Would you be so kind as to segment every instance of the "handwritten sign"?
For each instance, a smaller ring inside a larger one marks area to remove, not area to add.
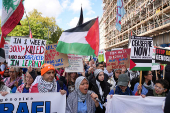
[[[68,72],[83,72],[83,63],[82,56],[80,55],[73,55],[69,54],[68,57],[69,63],[69,67],[65,68],[65,71]]]
[[[160,63],[155,63],[155,60],[156,48],[153,48],[152,63],[152,70],[160,70]]]
[[[121,69],[123,67],[129,68],[130,58],[130,49],[123,49],[121,50],[117,50],[109,52],[107,52],[105,53],[106,57],[106,64],[109,69]]]
[[[158,63],[166,64],[170,64],[170,50],[166,49],[156,48],[155,62]]]
[[[57,44],[49,44],[51,45],[47,45],[46,48],[45,59],[45,63],[47,63],[52,64],[55,68],[68,67],[69,65],[68,61],[68,57],[67,54],[60,53],[56,51]]]
[[[26,38],[21,38],[11,37],[10,45],[9,50],[9,55],[8,66],[26,67],[29,67],[31,65],[32,67],[39,68],[44,64],[44,58],[46,42],[45,40],[36,39]]]

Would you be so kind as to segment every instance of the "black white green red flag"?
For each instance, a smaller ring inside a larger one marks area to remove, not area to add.
[[[99,48],[99,27],[98,18],[94,18],[96,19],[93,19],[72,29],[67,30],[63,32],[58,42],[58,44],[56,50],[61,53],[70,54],[81,55],[88,56],[92,55],[94,56],[98,56]]]
[[[20,21],[22,19],[24,12],[24,7],[22,1],[23,0],[2,0],[2,9],[1,24],[1,31],[2,31],[0,44],[0,48],[4,47],[5,41],[4,37],[8,36],[6,35],[8,34],[13,30]]]

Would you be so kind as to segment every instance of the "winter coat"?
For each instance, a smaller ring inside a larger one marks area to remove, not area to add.
[[[167,80],[170,84],[170,65],[167,65],[165,68],[165,80]],[[169,88],[170,90],[170,86],[169,84]]]
[[[165,102],[164,113],[169,113],[170,111],[170,92],[169,90],[168,96],[166,98]]]
[[[94,78],[91,80],[89,80],[89,90],[91,90],[95,92],[98,96],[99,99],[102,103],[103,105],[106,101],[106,98],[110,91],[110,88],[111,86],[108,82],[104,81],[105,83],[105,85],[103,97],[105,101],[102,101],[102,100],[99,90],[98,85],[96,83],[96,79]]]

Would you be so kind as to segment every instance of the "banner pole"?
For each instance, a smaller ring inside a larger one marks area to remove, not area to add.
[[[139,86],[142,86],[142,71],[140,71],[140,79]],[[141,94],[141,90],[139,90],[139,94]]]
[[[157,81],[158,79],[157,70],[155,70],[156,78]]]
[[[163,80],[165,76],[165,65],[164,63],[163,75]]]

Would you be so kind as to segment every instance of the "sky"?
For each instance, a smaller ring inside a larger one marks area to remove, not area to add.
[[[27,13],[33,10],[34,9],[35,9],[39,10],[37,11],[42,13],[42,16],[55,17],[57,25],[64,30],[66,30],[72,28],[76,26],[78,22],[80,14],[81,4],[82,4],[83,11],[84,21],[85,22],[93,18],[99,17],[99,21],[102,16],[103,12],[102,7],[102,0],[25,0],[24,5],[25,9]],[[2,0],[0,0],[0,16],[2,13]]]

